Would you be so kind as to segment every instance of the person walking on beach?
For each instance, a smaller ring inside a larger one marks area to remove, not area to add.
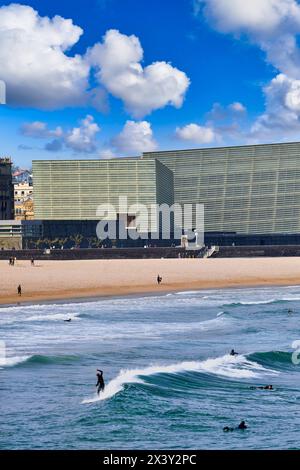
[[[20,284],[19,285],[17,289],[17,292],[20,297],[22,294],[22,288]]]
[[[31,258],[31,266],[35,266],[34,265],[35,261],[34,263],[34,258]]]
[[[97,370],[97,375],[96,373],[97,379],[97,385],[96,383],[97,390],[98,396],[102,390],[103,393],[105,386],[103,375],[103,371],[98,369]]]
[[[157,280],[158,285],[160,285],[162,281],[162,278],[158,273]]]

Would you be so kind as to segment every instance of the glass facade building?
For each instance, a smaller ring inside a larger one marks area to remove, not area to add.
[[[234,233],[244,235],[300,234],[300,143],[273,144],[171,151],[147,152],[140,158],[127,158],[108,160],[33,161],[33,170],[35,201],[35,219],[49,221],[72,221],[97,220],[97,207],[101,204],[112,204],[117,207],[119,196],[128,196],[128,205],[141,203],[148,207],[152,204],[194,204],[204,204],[205,214],[205,233]]]
[[[149,210],[152,205],[165,203],[172,205],[174,200],[173,187],[173,173],[165,166],[157,160],[153,159],[148,160],[123,158],[111,160],[81,160],[49,161],[33,161],[33,177],[35,196],[35,218],[42,220],[74,220],[99,220],[97,213],[99,206],[103,205],[107,206],[111,205],[115,207],[117,215],[123,215],[124,209],[119,206],[119,197],[126,196],[129,207],[136,204],[142,204]],[[111,212],[111,220],[115,218]],[[153,231],[158,229],[152,226]]]
[[[273,144],[187,150],[144,153],[142,160],[157,159],[171,170],[174,175],[174,201],[181,204],[194,203],[204,203],[205,215],[205,232],[233,232],[247,234],[300,233],[300,143]]]

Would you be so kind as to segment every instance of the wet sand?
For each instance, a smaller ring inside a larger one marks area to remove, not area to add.
[[[0,304],[12,304],[20,302],[32,302],[62,300],[147,293],[155,293],[213,288],[277,285],[300,285],[300,258],[292,257],[290,258],[245,258],[223,259],[181,259],[125,260],[89,260],[67,261],[36,261],[35,266],[31,266],[30,261],[18,261],[14,267],[8,265],[7,261],[0,261]],[[158,286],[156,280],[158,273],[163,277],[162,285]],[[17,296],[17,287],[20,283],[22,287],[22,297]]]

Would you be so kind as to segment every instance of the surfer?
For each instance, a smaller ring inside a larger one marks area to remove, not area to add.
[[[292,309],[288,309],[288,313],[290,316],[293,312],[293,310]]]
[[[235,430],[243,430],[247,429],[247,426],[244,420],[243,421],[242,420],[237,428],[227,427],[229,426],[227,426],[223,428],[223,431],[226,432],[231,432]]]
[[[262,390],[274,390],[274,389],[273,385],[268,385],[264,386],[259,386],[255,387],[255,386],[250,387],[251,390],[255,390],[259,389]]]
[[[71,322],[72,319],[70,317],[69,319],[65,319],[64,322]]]
[[[22,288],[20,284],[17,288],[17,292],[20,297],[22,294]]]
[[[97,390],[98,396],[102,390],[103,392],[105,388],[105,385],[103,375],[103,371],[98,369],[97,370],[97,375],[96,373],[97,379],[97,385],[96,383]]]
[[[162,283],[162,278],[158,273],[157,280],[158,285],[160,285],[161,281]]]
[[[236,353],[234,349],[232,349],[230,353],[231,356],[235,356],[238,355],[237,351]]]
[[[239,430],[243,430],[247,429],[247,426],[244,420],[242,421],[241,422],[238,427]]]

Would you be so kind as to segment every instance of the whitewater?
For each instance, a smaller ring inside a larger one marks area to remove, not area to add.
[[[293,342],[300,339],[300,286],[286,287],[212,290],[183,292],[156,296],[102,299],[85,302],[5,307],[0,309],[0,342],[5,345],[5,351],[0,350],[0,449],[196,449],[283,449],[298,448],[300,440],[300,366],[292,363]],[[249,424],[248,430],[242,436],[235,433],[228,437],[222,430],[225,425],[233,426],[243,419]],[[106,387],[103,393],[96,394],[96,368],[103,370]],[[253,387],[272,384],[275,391],[254,390]],[[230,357],[230,349],[234,349],[240,354]]]

